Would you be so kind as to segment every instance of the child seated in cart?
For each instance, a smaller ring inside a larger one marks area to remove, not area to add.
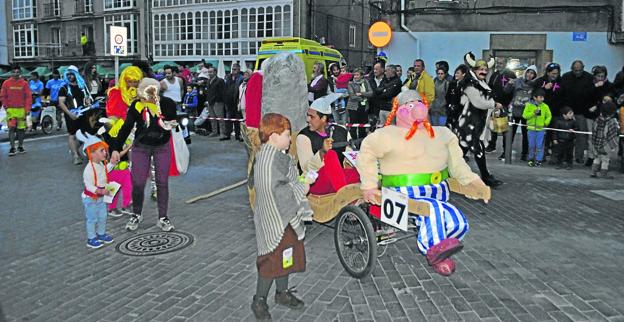
[[[419,93],[410,89],[399,94],[384,128],[378,130],[366,137],[362,143],[356,165],[361,178],[361,187],[364,199],[371,204],[379,205],[381,194],[379,187],[379,172],[381,172],[381,186],[406,194],[411,198],[429,204],[429,216],[416,216],[415,220],[418,227],[417,247],[426,257],[428,262],[436,272],[444,276],[450,276],[456,268],[451,256],[462,249],[461,239],[465,237],[468,230],[468,221],[461,211],[449,203],[450,188],[446,180],[451,175],[462,185],[468,185],[476,190],[487,189],[479,176],[473,173],[463,158],[457,137],[446,127],[432,127],[427,119],[428,106],[422,102]],[[396,115],[396,125],[389,124]]]
[[[301,309],[304,305],[303,301],[294,296],[288,285],[288,276],[292,273],[305,271],[306,262],[303,240],[305,236],[305,226],[302,221],[312,221],[312,211],[306,197],[311,179],[300,179],[294,158],[285,152],[290,147],[291,137],[290,131],[291,127],[289,119],[278,113],[266,113],[261,120],[259,130],[260,140],[262,144],[255,158],[254,173],[254,185],[256,193],[254,215],[258,255],[256,264],[258,271],[257,289],[251,307],[257,320],[271,320],[266,300],[273,281],[276,281],[275,303],[294,309]]]

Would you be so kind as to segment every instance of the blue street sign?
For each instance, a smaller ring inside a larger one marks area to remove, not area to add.
[[[574,41],[587,41],[587,32],[573,32],[572,39]]]

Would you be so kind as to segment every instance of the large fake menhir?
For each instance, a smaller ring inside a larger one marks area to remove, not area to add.
[[[399,95],[386,124],[390,124],[390,119],[396,117],[396,125],[388,125],[367,136],[363,141],[358,159],[357,166],[361,179],[361,187],[365,200],[373,204],[379,204],[381,192],[378,185],[389,188],[407,195],[411,198],[429,204],[429,216],[410,216],[418,228],[417,247],[437,273],[448,277],[455,271],[455,263],[450,257],[463,248],[461,241],[469,230],[468,222],[463,213],[449,202],[450,191],[447,179],[453,176],[461,185],[470,186],[477,190],[487,188],[478,175],[474,174],[466,163],[456,137],[447,127],[432,127],[427,119],[428,107],[422,100],[416,91],[408,90]],[[380,183],[378,169],[381,175]]]

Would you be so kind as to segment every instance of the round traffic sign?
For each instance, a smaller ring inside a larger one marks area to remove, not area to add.
[[[378,48],[384,47],[391,41],[392,35],[392,30],[389,24],[383,21],[378,21],[371,25],[368,32],[368,38],[370,43],[374,46]]]
[[[124,37],[123,36],[118,34],[119,35],[115,35],[114,40],[116,44],[122,44],[123,42]]]

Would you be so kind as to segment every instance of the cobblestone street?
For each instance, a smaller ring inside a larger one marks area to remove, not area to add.
[[[332,229],[316,224],[308,227],[305,243],[308,263],[306,272],[294,275],[290,281],[306,304],[304,311],[292,311],[276,306],[271,295],[268,302],[275,321],[624,321],[624,255],[624,175],[617,173],[611,181],[590,178],[588,168],[578,166],[571,171],[556,170],[550,166],[531,168],[519,163],[510,166],[492,158],[488,161],[493,173],[506,183],[493,192],[493,200],[487,205],[455,195],[451,201],[467,215],[471,229],[464,241],[464,251],[456,255],[457,271],[450,279],[436,275],[416,249],[415,238],[406,239],[380,250],[380,256],[371,277],[360,280],[351,278],[341,266],[334,247]],[[80,199],[82,166],[71,165],[65,136],[25,143],[28,154],[7,158],[8,145],[0,142],[0,193],[2,200],[0,234],[0,320],[25,321],[253,321],[253,315],[249,307],[256,287],[256,244],[252,215],[244,186],[203,201],[186,205],[186,200],[245,179],[246,155],[241,144],[194,136],[190,147],[192,156],[188,174],[170,180],[170,217],[177,230],[192,235],[195,240],[191,246],[178,251],[156,256],[133,257],[117,253],[115,246],[127,238],[146,232],[158,232],[155,202],[147,200],[143,223],[135,233],[124,230],[127,217],[108,219],[108,230],[116,242],[96,251],[85,247],[84,215]]]

